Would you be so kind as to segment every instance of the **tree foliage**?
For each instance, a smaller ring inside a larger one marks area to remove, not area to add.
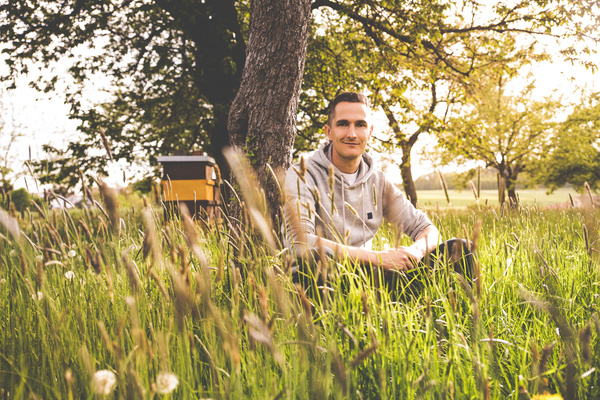
[[[548,143],[556,127],[555,115],[560,103],[552,99],[532,100],[532,86],[525,88],[522,92],[514,94],[506,93],[507,77],[500,70],[496,73],[483,78],[475,93],[470,98],[469,109],[462,115],[450,119],[444,132],[440,137],[440,146],[447,150],[446,158],[459,162],[470,161],[483,161],[486,167],[497,169],[499,175],[500,201],[504,201],[503,188],[507,188],[510,201],[517,201],[515,190],[518,176],[524,172],[531,171],[548,149]]]
[[[553,190],[571,183],[578,191],[582,191],[586,182],[593,188],[600,189],[600,93],[594,93],[582,104],[576,106],[573,111],[559,127],[547,155],[540,164],[540,170],[544,183]]]
[[[210,149],[219,157],[221,147],[229,143],[226,126],[229,108],[238,88],[245,60],[245,24],[242,18],[247,17],[247,3],[230,0],[155,0],[51,1],[34,0],[25,2],[5,2],[0,7],[0,36],[6,45],[3,49],[10,72],[4,79],[13,79],[17,74],[28,72],[30,63],[35,62],[52,68],[59,61],[68,63],[74,83],[66,97],[72,108],[71,117],[81,121],[81,136],[64,149],[47,146],[51,161],[40,166],[46,180],[74,183],[80,170],[105,170],[108,159],[103,153],[106,142],[99,133],[102,128],[111,147],[112,158],[133,161],[136,156],[147,158],[155,164],[157,155],[194,149]],[[90,105],[86,95],[86,88],[100,78],[108,78],[112,96],[105,104]],[[33,82],[41,90],[50,91],[56,87],[59,76],[55,75],[42,82]]]
[[[23,2],[10,1],[0,4],[0,35],[10,71],[4,78],[9,80],[27,71],[32,61],[51,67],[58,61],[67,63],[75,84],[67,93],[66,99],[72,106],[72,117],[81,121],[80,136],[65,149],[48,146],[49,161],[38,166],[45,179],[73,183],[81,170],[105,170],[108,159],[133,161],[137,157],[156,163],[156,155],[191,150],[208,150],[221,162],[221,149],[230,143],[227,125],[229,110],[240,84],[246,57],[246,44],[249,26],[249,1],[219,0],[31,0]],[[434,130],[437,118],[446,114],[442,99],[459,98],[447,90],[469,82],[477,71],[494,63],[537,59],[545,55],[535,47],[540,38],[580,38],[594,34],[591,0],[564,3],[558,0],[498,2],[484,4],[473,0],[410,0],[401,2],[389,0],[314,0],[311,6],[315,12],[299,109],[300,137],[296,142],[298,149],[314,148],[315,136],[324,122],[325,105],[340,90],[370,90],[374,104],[390,111],[398,123],[390,144],[400,146],[407,155],[422,132]],[[110,98],[102,104],[90,104],[85,89],[100,77],[109,77]],[[560,46],[565,57],[574,58],[591,49]],[[33,82],[42,90],[54,90],[59,76],[53,75],[43,82]],[[418,103],[419,94],[427,93],[427,101]],[[410,169],[410,163],[402,161],[402,167]]]

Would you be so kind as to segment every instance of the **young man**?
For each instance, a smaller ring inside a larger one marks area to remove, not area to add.
[[[383,173],[375,167],[373,159],[364,151],[373,131],[371,111],[366,97],[362,94],[350,92],[338,95],[330,105],[328,121],[324,128],[330,142],[322,147],[304,163],[296,164],[288,170],[285,183],[286,199],[286,235],[291,250],[300,258],[316,253],[317,249],[338,257],[347,257],[362,264],[380,268],[386,271],[407,271],[414,268],[429,253],[440,251],[441,236],[438,230],[423,212],[414,208],[397,187],[386,179]],[[384,219],[398,227],[413,240],[413,244],[376,252],[370,248],[370,243]],[[463,241],[453,240],[443,244],[448,250],[457,243],[464,247]],[[462,268],[472,269],[472,264]],[[469,252],[465,247],[460,252]]]

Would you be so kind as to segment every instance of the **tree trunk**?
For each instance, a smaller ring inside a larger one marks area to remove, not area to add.
[[[506,183],[503,173],[504,172],[498,172],[497,177],[498,196],[498,200],[500,207],[504,204],[505,201]]]
[[[510,206],[514,206],[518,204],[518,199],[516,193],[516,184],[517,176],[514,174],[506,177],[506,186],[509,203]]]
[[[417,196],[416,189],[412,175],[411,164],[411,158],[410,156],[412,148],[412,144],[411,146],[402,146],[402,159],[400,167],[402,179],[403,188],[407,197],[416,208],[417,202]]]
[[[228,128],[232,147],[245,153],[253,167],[259,181],[265,190],[267,202],[273,217],[279,216],[280,195],[276,183],[271,177],[266,167],[267,162],[277,172],[284,172],[291,163],[291,152],[296,134],[296,114],[307,49],[311,0],[253,0],[251,6],[248,44],[247,42],[246,62],[240,88],[230,110]]]

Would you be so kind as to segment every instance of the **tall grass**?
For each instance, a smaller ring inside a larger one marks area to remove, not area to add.
[[[18,216],[1,212],[0,245],[0,398],[91,398],[98,395],[94,375],[103,370],[114,372],[115,384],[109,388],[107,398],[153,398],[163,396],[181,399],[209,398],[300,399],[384,398],[429,399],[519,399],[546,392],[560,394],[566,399],[599,399],[600,324],[597,314],[600,302],[597,210],[542,211],[534,207],[509,210],[490,208],[430,212],[430,216],[445,237],[472,237],[476,224],[482,223],[477,245],[481,279],[472,287],[442,265],[424,275],[418,292],[384,289],[378,277],[344,260],[328,266],[329,284],[315,291],[294,283],[289,275],[291,259],[278,241],[278,233],[267,229],[255,211],[242,207],[241,223],[193,221],[185,213],[165,219],[162,206],[121,196],[103,187],[103,207],[70,212],[45,208]],[[397,232],[386,226],[376,237],[376,246],[397,244]],[[173,374],[179,380],[175,390],[165,387],[161,373]]]

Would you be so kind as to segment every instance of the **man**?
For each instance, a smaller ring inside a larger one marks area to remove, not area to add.
[[[301,259],[322,251],[338,257],[347,257],[364,265],[381,268],[385,271],[407,271],[412,269],[429,254],[460,245],[460,252],[469,256],[468,265],[459,267],[470,277],[473,258],[462,241],[450,241],[438,246],[441,242],[440,233],[423,212],[414,208],[397,187],[387,180],[382,172],[376,168],[372,159],[365,151],[373,130],[371,111],[366,96],[358,93],[349,92],[338,95],[330,105],[328,121],[324,128],[330,142],[322,147],[306,161],[292,166],[288,171],[285,182],[286,200],[286,236],[291,250]],[[370,248],[370,243],[384,219],[398,227],[413,240],[413,244],[376,252]]]

